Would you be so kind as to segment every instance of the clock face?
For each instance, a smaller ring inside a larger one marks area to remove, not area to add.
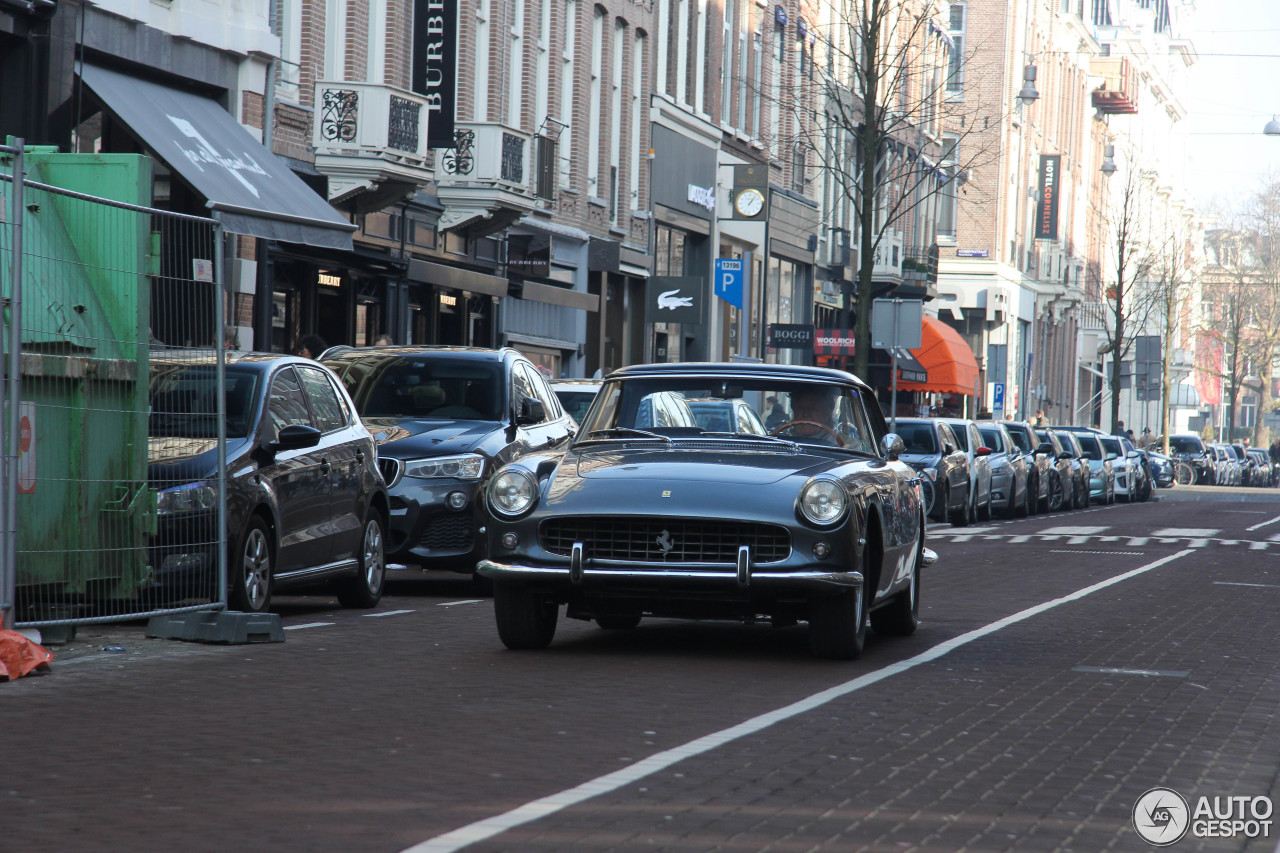
[[[760,213],[764,205],[764,198],[762,193],[755,189],[746,189],[739,192],[735,199],[735,207],[739,214],[746,217],[753,217]]]

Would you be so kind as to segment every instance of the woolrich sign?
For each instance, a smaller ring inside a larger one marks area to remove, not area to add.
[[[428,113],[427,132],[427,147],[432,148],[454,148],[454,127],[456,99],[458,0],[414,0],[413,34],[412,90],[425,98]]]

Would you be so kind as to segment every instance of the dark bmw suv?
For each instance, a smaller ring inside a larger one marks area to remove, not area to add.
[[[376,465],[375,445],[335,376],[316,362],[283,354],[225,353],[226,529],[230,607],[236,610],[261,613],[269,608],[273,592],[321,583],[331,584],[344,607],[373,608],[381,599],[385,572],[384,545],[388,498]],[[217,529],[218,479],[216,353],[154,352],[151,357],[148,478],[157,495],[157,527],[151,551],[154,582],[146,592],[150,597],[173,600],[216,595],[217,550],[224,538]]]
[[[350,393],[364,422],[378,443],[379,464],[390,493],[389,561],[470,573],[484,556],[483,504],[479,499],[492,472],[524,452],[561,448],[577,429],[536,367],[516,350],[449,347],[381,347],[374,349],[346,348],[327,354],[324,363],[336,373]]]

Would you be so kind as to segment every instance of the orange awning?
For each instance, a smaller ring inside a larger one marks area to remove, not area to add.
[[[899,382],[899,388],[904,390],[959,394],[973,397],[979,373],[974,354],[959,333],[939,319],[925,316],[923,320],[921,348],[911,351],[913,355],[926,370],[928,377],[926,382]]]

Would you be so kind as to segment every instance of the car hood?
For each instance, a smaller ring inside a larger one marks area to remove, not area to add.
[[[847,460],[816,454],[767,451],[630,448],[569,451],[555,469],[547,489],[544,508],[557,512],[649,513],[754,516],[763,510],[762,504],[773,504],[773,494],[790,509],[801,484],[811,475],[844,464]]]
[[[927,454],[907,453],[903,453],[899,457],[903,462],[914,467],[923,467],[936,466],[940,460],[940,455],[936,453]]]
[[[213,439],[177,437],[162,437],[150,436],[148,440],[148,477],[150,482],[168,485],[197,481],[215,476],[217,472],[217,442]],[[251,441],[247,438],[227,438],[226,447],[229,474],[249,446]]]
[[[443,455],[471,451],[487,437],[496,431],[505,429],[505,423],[490,421],[421,419],[386,418],[366,418],[363,422],[368,430],[372,433],[381,455],[398,458]]]

